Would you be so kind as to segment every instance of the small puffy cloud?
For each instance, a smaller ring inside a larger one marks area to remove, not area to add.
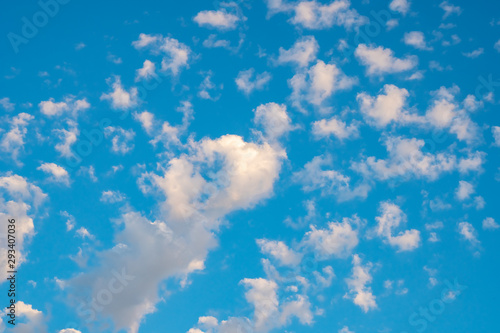
[[[200,84],[198,94],[199,98],[215,101],[219,99],[220,98],[220,94],[216,96],[212,95],[217,91],[218,88],[222,89],[223,85],[221,83],[218,87],[215,83],[212,82],[212,77],[213,73],[211,71],[200,73],[205,76],[203,80]]]
[[[25,143],[25,139],[27,132],[27,127],[30,121],[31,121],[35,118],[33,116],[27,113],[20,113],[9,121],[10,125],[10,129],[8,132],[4,133],[0,141],[0,149],[5,152],[11,156],[12,160],[19,164],[21,164],[18,160],[20,152],[23,150]]]
[[[351,218],[345,218],[340,222],[329,222],[327,229],[318,229],[313,226],[310,227],[311,231],[307,232],[304,237],[301,244],[314,250],[320,257],[327,258],[332,256],[340,258],[345,258],[351,255],[353,250],[359,244],[358,233],[358,227],[364,223],[356,215]]]
[[[319,59],[316,64],[308,69],[306,72],[295,74],[288,82],[293,91],[291,97],[294,106],[300,110],[305,111],[302,106],[302,102],[305,101],[317,107],[321,108],[323,103],[335,93],[341,90],[345,90],[349,89],[358,82],[357,78],[348,76],[343,73],[341,69],[334,64],[326,64]]]
[[[383,88],[384,92],[377,96],[373,97],[364,92],[358,93],[357,100],[361,111],[368,123],[380,128],[384,127],[391,123],[405,124],[423,122],[423,119],[416,115],[412,114],[405,109],[406,103],[409,93],[406,89],[397,87],[387,83]]]
[[[48,99],[50,100],[40,102],[38,106],[39,106],[40,112],[45,115],[51,117],[56,116],[60,116],[66,113],[69,113],[75,117],[79,114],[80,111],[84,111],[90,108],[90,105],[85,98],[77,100],[72,96],[66,96],[62,102],[57,102],[52,98]]]
[[[468,52],[462,52],[463,55],[468,58],[476,58],[483,54],[484,53],[484,49],[482,48],[478,48],[478,49]]]
[[[37,170],[41,170],[42,171],[50,176],[48,180],[55,183],[60,183],[69,186],[70,181],[68,172],[62,167],[54,163],[44,163],[38,167]]]
[[[377,309],[376,298],[373,294],[370,286],[369,286],[372,281],[372,277],[370,271],[373,265],[369,261],[367,264],[363,265],[360,257],[356,254],[355,254],[352,261],[353,267],[351,277],[345,279],[350,292],[344,297],[353,299],[354,304],[358,305],[365,313],[373,309]]]
[[[257,107],[254,111],[254,123],[263,127],[265,137],[268,141],[272,142],[278,139],[295,128],[291,125],[291,120],[287,114],[286,105],[270,102],[272,103],[263,104]]]
[[[291,23],[308,29],[318,30],[331,28],[333,26],[342,26],[348,29],[355,28],[367,23],[367,18],[361,15],[355,10],[350,8],[350,0],[337,0],[333,1],[329,4],[323,4],[314,0],[312,1],[301,1],[296,4],[293,9],[294,16],[290,20]]]
[[[139,81],[143,79],[148,80],[153,77],[156,76],[156,67],[155,63],[154,63],[149,60],[145,60],[143,64],[143,67],[136,70],[136,75],[135,82]]]
[[[67,328],[65,329],[61,330],[57,333],[81,333],[81,331],[71,328]]]
[[[500,52],[500,38],[494,45],[494,49],[499,52]]]
[[[393,11],[395,11],[405,15],[407,14],[410,8],[410,4],[412,4],[407,0],[392,0],[389,5],[389,8]]]
[[[91,240],[95,238],[86,228],[82,227],[80,227],[80,228],[76,230],[76,233],[80,238],[85,239],[91,239]]]
[[[432,47],[428,46],[423,33],[419,31],[413,31],[405,33],[404,38],[404,44],[409,45],[421,50],[432,50]]]
[[[236,28],[237,24],[241,19],[236,15],[227,12],[223,9],[215,11],[216,10],[207,10],[199,12],[193,19],[199,26],[203,26],[217,29],[222,30],[231,30]]]
[[[313,122],[312,127],[312,131],[313,135],[317,138],[322,138],[332,136],[334,136],[340,140],[351,139],[357,138],[359,136],[359,132],[357,122],[352,122],[349,126],[344,122],[335,116],[334,116],[329,119],[323,119]]]
[[[370,188],[367,184],[362,183],[354,187],[351,187],[351,179],[340,172],[332,169],[324,168],[332,165],[332,157],[328,155],[326,156],[317,156],[313,158],[313,160],[305,164],[304,168],[294,174],[295,180],[301,184],[304,191],[308,192],[317,190],[321,190],[322,195],[335,195],[338,201],[348,201],[357,198],[366,198],[367,195]]]
[[[359,44],[355,51],[355,55],[362,64],[367,67],[366,73],[369,75],[380,75],[403,72],[408,71],[416,67],[418,63],[418,58],[415,56],[407,56],[404,58],[396,58],[393,51],[391,49],[380,46],[377,47],[372,45]]]
[[[449,132],[456,135],[460,141],[464,141],[469,144],[477,143],[482,137],[481,130],[477,124],[472,121],[466,109],[461,108],[459,103],[456,100],[456,96],[460,90],[456,85],[450,88],[442,87],[431,93],[434,97],[431,106],[427,109],[425,117],[430,125],[439,128],[448,128]],[[466,98],[467,103],[471,102],[469,97]],[[466,108],[470,108],[470,105],[465,104]]]
[[[295,266],[300,264],[302,257],[302,255],[289,248],[286,244],[280,241],[273,241],[265,239],[258,239],[257,243],[262,253],[269,255],[278,261],[281,265],[286,266]]]
[[[267,72],[258,73],[256,74],[254,69],[250,67],[250,69],[239,72],[235,80],[238,90],[244,92],[248,97],[251,93],[256,90],[263,90],[271,79],[271,75]]]
[[[134,118],[141,123],[142,126],[148,135],[152,134],[154,123],[154,115],[148,111],[144,111],[140,113],[134,113]]]
[[[59,152],[62,157],[70,157],[74,155],[74,154],[71,148],[74,143],[76,143],[78,137],[80,133],[77,126],[78,126],[76,122],[72,121],[67,121],[68,129],[60,128],[62,129],[54,129],[53,132],[61,141],[55,145],[55,149]]]
[[[500,126],[492,126],[492,132],[494,140],[494,145],[500,147]]]
[[[354,333],[352,330],[351,332],[347,326],[344,326],[343,328],[338,331],[338,333]],[[396,1],[398,0],[394,0]]]
[[[500,225],[491,217],[486,217],[482,222],[482,228],[485,230],[492,230],[499,229],[500,227]]]
[[[153,55],[162,54],[161,71],[170,71],[175,76],[177,76],[183,68],[188,68],[188,62],[192,52],[188,46],[171,37],[164,37],[161,35],[150,35],[141,33],[138,40],[133,42],[132,44],[137,50],[145,49],[149,49]]]
[[[466,157],[460,159],[458,165],[458,169],[461,174],[467,174],[471,172],[480,172],[484,169],[482,169],[482,165],[486,162],[486,153],[477,151],[473,153],[471,153]]]
[[[458,200],[463,201],[469,199],[471,196],[475,191],[473,185],[468,182],[464,181],[459,181],[459,185],[457,189],[456,190],[455,194]]]
[[[462,9],[458,6],[451,4],[447,1],[442,1],[444,2],[440,3],[439,7],[444,10],[443,20],[444,19],[445,19],[451,15],[453,14],[460,15],[462,11]]]
[[[387,201],[381,203],[379,209],[381,215],[376,217],[377,225],[374,230],[377,236],[384,238],[386,242],[392,246],[397,248],[398,252],[411,251],[419,247],[420,243],[420,232],[414,229],[402,231],[395,235],[393,235],[394,232],[407,222],[406,214],[402,211],[400,207],[393,203]]]
[[[123,201],[126,198],[124,194],[119,191],[115,191],[109,190],[107,191],[103,191],[101,195],[100,201],[106,203],[115,203]]]
[[[0,105],[4,110],[9,111],[13,111],[15,108],[15,104],[10,102],[10,99],[7,97],[5,97],[0,99]]]
[[[463,240],[467,241],[474,247],[478,246],[480,245],[480,241],[478,239],[478,234],[476,230],[473,226],[473,225],[467,222],[460,222],[458,225],[458,230]]]
[[[291,48],[287,50],[281,47],[279,49],[279,55],[277,59],[277,63],[282,64],[292,63],[300,67],[305,67],[315,60],[319,49],[319,45],[314,36],[303,36],[295,42]]]
[[[135,136],[135,132],[131,129],[130,130],[126,130],[120,127],[115,127],[109,126],[104,129],[104,134],[106,138],[111,137],[112,145],[112,152],[119,154],[126,154],[134,148],[134,144],[133,141]]]
[[[124,89],[121,83],[121,80],[119,76],[115,76],[114,78],[109,78],[105,81],[112,87],[112,91],[108,93],[103,93],[100,98],[102,100],[106,100],[110,102],[113,109],[126,110],[130,109],[138,105],[138,93],[137,88],[133,87],[128,91]]]

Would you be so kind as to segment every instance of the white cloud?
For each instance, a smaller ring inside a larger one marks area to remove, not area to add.
[[[365,199],[370,189],[368,185],[362,183],[351,189],[350,178],[335,170],[331,169],[324,169],[323,166],[330,166],[332,162],[331,156],[327,155],[328,156],[317,156],[313,158],[313,160],[305,164],[304,168],[298,172],[294,173],[294,177],[296,181],[302,184],[302,189],[307,192],[321,189],[322,195],[335,195],[338,201],[347,201],[359,197]]]
[[[492,126],[492,132],[494,140],[494,145],[500,147],[500,126]]]
[[[57,333],[81,333],[81,331],[71,328],[68,328],[66,329],[61,330]]]
[[[431,49],[433,48],[428,46],[423,33],[419,31],[413,31],[405,33],[404,37],[404,41],[406,45],[409,45],[421,50],[433,50]]]
[[[287,114],[286,105],[273,103],[263,104],[257,107],[254,111],[254,124],[262,126],[264,133],[265,137],[269,142],[273,142],[294,129],[291,123],[291,120]]]
[[[149,49],[153,55],[159,54],[163,55],[161,66],[161,71],[170,71],[175,76],[177,76],[183,68],[188,68],[188,62],[192,52],[188,46],[171,37],[164,37],[161,35],[150,35],[141,33],[138,40],[133,42],[132,45],[137,49]]]
[[[153,77],[156,76],[156,67],[155,63],[154,63],[149,60],[145,60],[142,68],[136,70],[136,75],[135,82],[139,81],[143,79],[148,80]]]
[[[500,38],[494,45],[494,49],[498,51],[499,53],[500,51]]]
[[[267,72],[258,73],[256,74],[254,69],[250,67],[250,69],[239,72],[237,77],[235,80],[238,90],[243,91],[246,95],[250,95],[253,91],[258,90],[263,90],[268,83],[271,79],[271,75]]]
[[[134,118],[141,123],[141,124],[144,129],[149,135],[151,134],[153,130],[153,126],[154,116],[153,114],[147,111],[144,111],[140,113],[134,113]]]
[[[414,138],[409,139],[398,137],[390,137],[385,140],[385,145],[389,155],[389,159],[378,159],[372,156],[367,158],[363,161],[353,163],[352,168],[366,177],[384,180],[399,177],[409,178],[413,177],[418,178],[426,178],[431,181],[437,179],[441,174],[453,171],[456,167],[456,158],[453,154],[447,153],[439,153],[433,154],[421,151],[426,142]]]
[[[86,229],[87,228],[81,227],[75,231],[77,235],[83,239],[87,238],[92,240],[92,239],[96,238]]]
[[[344,326],[343,328],[338,331],[338,333],[354,333],[352,330],[351,332],[347,326]]]
[[[111,106],[113,109],[126,110],[138,106],[138,93],[137,88],[133,87],[128,91],[124,89],[121,83],[121,80],[119,76],[115,76],[114,78],[109,78],[105,81],[112,87],[113,91],[107,94],[103,93],[100,98],[102,100],[106,100],[111,102]]]
[[[30,183],[23,177],[16,175],[8,174],[0,178],[0,227],[6,232],[9,219],[12,219],[15,215],[16,235],[16,267],[18,268],[26,261],[27,249],[27,245],[31,239],[35,234],[35,227],[34,220],[36,211],[42,203],[46,200],[47,196],[40,188]],[[2,270],[0,273],[0,279],[5,280],[8,274],[7,259],[7,247],[3,245],[0,249],[0,266]]]
[[[500,225],[491,217],[486,217],[482,222],[482,228],[485,230],[494,230],[500,228]]]
[[[50,176],[48,179],[51,182],[57,183],[61,183],[67,186],[69,186],[70,183],[69,176],[68,172],[62,167],[54,163],[44,163],[38,167],[37,170],[41,170],[42,171]]]
[[[75,121],[67,120],[68,129],[53,129],[53,133],[57,135],[61,141],[61,142],[55,145],[55,149],[59,152],[61,157],[70,157],[74,155],[74,154],[71,148],[73,144],[77,141],[77,138],[80,133],[78,129],[78,125]]]
[[[289,248],[286,244],[280,241],[273,241],[265,239],[260,239],[256,241],[259,246],[262,253],[272,256],[275,259],[282,265],[287,266],[295,266],[300,264],[302,257],[302,255]]]
[[[53,98],[48,99],[50,100],[40,102],[38,106],[39,106],[40,112],[45,115],[50,117],[55,116],[60,116],[66,113],[70,113],[73,117],[77,117],[80,111],[84,111],[90,108],[90,105],[85,98],[77,100],[72,96],[68,96],[64,98],[64,101],[59,102],[55,102]]]
[[[372,46],[368,46],[364,44],[359,44],[355,51],[355,55],[362,64],[367,67],[366,73],[369,75],[379,75],[402,72],[410,70],[416,67],[418,63],[418,58],[415,56],[407,56],[403,59],[394,57],[394,53],[391,49],[387,48]]]
[[[308,29],[325,29],[330,28],[333,26],[342,26],[348,29],[361,26],[367,22],[367,18],[359,15],[357,11],[350,8],[350,0],[339,0],[333,1],[329,4],[323,4],[314,0],[312,1],[301,1],[296,4],[293,9],[294,15],[290,20],[293,24],[301,26]],[[269,7],[271,2],[267,2]]]
[[[115,191],[109,190],[107,191],[103,191],[101,195],[100,201],[106,203],[115,203],[120,202],[126,199],[125,195],[119,191]]]
[[[233,14],[229,13],[222,9],[223,10],[207,10],[199,12],[193,19],[199,26],[204,26],[217,29],[224,30],[231,30],[236,28],[237,24],[241,18]]]
[[[351,255],[353,250],[359,244],[358,233],[358,229],[364,222],[360,220],[356,215],[351,218],[343,218],[342,222],[328,222],[328,229],[318,229],[313,226],[310,227],[311,231],[307,232],[304,237],[301,244],[304,246],[312,248],[320,257],[327,258],[333,256],[340,258],[345,258]]]
[[[338,138],[339,140],[352,139],[359,137],[359,132],[357,122],[353,121],[348,127],[346,123],[334,116],[329,119],[323,119],[313,122],[312,127],[312,132],[315,137],[320,138],[324,137],[328,137],[332,135]]]
[[[392,0],[389,5],[389,8],[394,11],[398,12],[404,15],[405,15],[408,13],[410,6],[411,3],[407,0]]]
[[[473,185],[468,182],[464,181],[459,181],[459,185],[457,189],[456,190],[455,194],[458,200],[463,201],[469,199],[471,195],[475,192]]]
[[[317,54],[319,50],[319,45],[314,37],[315,36],[303,36],[295,42],[291,48],[287,50],[281,47],[279,49],[279,55],[277,61],[280,64],[293,63],[300,67],[306,67],[312,62],[316,59]]]
[[[426,112],[426,118],[429,124],[438,128],[448,128],[449,132],[456,135],[460,141],[464,141],[469,144],[477,143],[481,138],[481,131],[478,125],[471,120],[466,110],[461,108],[459,104],[455,99],[460,90],[457,86],[449,88],[442,87],[431,94],[434,95],[433,102]],[[470,102],[471,101],[466,98],[466,101]]]
[[[392,122],[401,124],[422,123],[424,119],[405,110],[406,103],[409,93],[406,89],[397,87],[387,83],[384,87],[384,92],[377,96],[373,97],[364,92],[358,93],[357,100],[363,115],[369,124],[381,128],[386,126]]]
[[[189,274],[204,268],[204,262],[209,250],[217,245],[216,234],[225,216],[229,213],[239,209],[248,209],[272,195],[274,184],[278,177],[282,162],[286,155],[282,148],[264,143],[245,142],[240,136],[226,135],[216,139],[206,138],[200,141],[191,141],[187,153],[168,159],[160,169],[161,175],[150,172],[143,172],[142,179],[147,179],[149,186],[139,181],[139,185],[143,192],[161,198],[153,222],[129,208],[124,209],[123,213],[115,222],[118,227],[114,238],[116,242],[115,249],[105,250],[99,254],[100,261],[95,268],[76,276],[67,283],[69,290],[78,300],[96,296],[99,291],[106,289],[107,282],[114,274],[126,274],[128,283],[121,293],[113,294],[113,303],[103,307],[102,316],[112,318],[117,330],[125,328],[134,333],[138,331],[139,324],[146,314],[155,311],[155,304],[161,300],[157,290],[162,281],[172,277],[179,280],[181,286],[187,285]]]
[[[130,130],[126,130],[120,127],[115,127],[109,126],[104,129],[104,134],[106,138],[111,137],[112,145],[112,152],[119,154],[125,154],[131,151],[134,147],[133,141],[135,136],[135,132],[131,129]]]
[[[377,309],[376,298],[373,294],[371,288],[369,285],[372,281],[372,277],[370,274],[370,270],[373,265],[369,262],[363,266],[361,258],[356,254],[355,254],[352,261],[353,267],[351,277],[345,279],[349,289],[349,295],[345,296],[352,298],[354,303],[355,304],[362,308],[365,313],[372,309]]]
[[[440,8],[444,10],[443,20],[444,19],[445,19],[451,15],[454,14],[460,15],[462,11],[462,9],[458,6],[453,5],[451,4],[447,1],[443,1],[439,6]]]
[[[220,84],[218,87],[215,83],[213,83],[211,79],[213,74],[211,71],[200,73],[205,76],[199,87],[198,96],[203,99],[206,99],[214,101],[218,100],[220,96],[220,94],[217,96],[213,96],[211,91],[216,92],[218,88],[222,89],[224,85]]]
[[[460,222],[458,225],[458,229],[461,236],[463,240],[468,241],[471,245],[475,247],[480,245],[480,241],[478,239],[478,235],[476,229],[470,223],[466,222]]]
[[[291,97],[294,106],[298,108],[302,111],[305,111],[302,106],[302,102],[305,101],[317,107],[321,107],[323,103],[335,93],[340,90],[345,90],[349,89],[358,82],[357,78],[349,77],[342,72],[335,64],[326,64],[319,59],[316,64],[308,69],[306,72],[295,74],[288,82],[293,91]]]
[[[4,110],[9,111],[13,111],[15,108],[15,104],[10,102],[10,99],[7,97],[5,97],[0,99],[0,105]]]
[[[30,121],[31,121],[35,118],[31,115],[26,113],[21,113],[9,120],[10,126],[10,130],[4,134],[0,142],[0,146],[1,150],[10,154],[12,158],[16,163],[21,164],[18,160],[21,150],[23,150],[25,142],[25,138],[27,133],[27,127]]]
[[[462,52],[462,53],[465,57],[472,58],[476,58],[483,54],[484,53],[484,49],[483,48],[479,48],[470,52]]]
[[[33,308],[33,306],[25,303],[21,301],[17,301],[15,305],[16,307],[16,319],[15,333],[29,333],[33,332],[42,333],[47,333],[47,326],[46,319],[43,314],[43,312]]]
[[[414,229],[402,231],[393,236],[394,232],[407,222],[407,217],[400,207],[393,203],[388,201],[380,203],[379,211],[381,215],[375,218],[378,224],[375,228],[375,233],[380,237],[384,238],[386,242],[392,246],[397,248],[398,252],[411,251],[419,247],[421,239],[420,238],[420,232]]]

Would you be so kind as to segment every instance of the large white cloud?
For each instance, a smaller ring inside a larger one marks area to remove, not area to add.
[[[156,219],[152,221],[131,209],[126,209],[116,221],[115,247],[99,254],[100,259],[96,268],[76,276],[67,282],[75,298],[75,305],[80,313],[87,313],[83,321],[92,321],[102,317],[111,317],[117,328],[123,328],[135,333],[145,315],[154,311],[156,303],[160,300],[159,284],[167,278],[177,278],[182,286],[187,285],[190,273],[203,269],[208,251],[217,245],[216,233],[224,216],[237,209],[248,209],[272,195],[274,184],[278,178],[282,162],[287,156],[279,145],[271,145],[266,142],[245,142],[240,136],[226,135],[216,139],[206,138],[200,141],[191,141],[187,153],[170,159],[161,168],[162,174],[147,172],[143,174],[141,189],[147,194],[155,194],[161,198]],[[110,280],[121,275],[124,282],[120,291],[110,288]],[[89,296],[97,298],[97,311],[84,301]]]

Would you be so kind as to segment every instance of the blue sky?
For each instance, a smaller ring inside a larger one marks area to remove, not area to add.
[[[497,209],[500,174],[500,117],[498,113],[500,78],[500,7],[495,2],[375,0],[296,1],[274,0],[211,2],[93,2],[44,0],[5,6],[2,17],[0,119],[0,210],[2,279],[7,281],[7,219],[16,219],[16,326],[9,325],[7,315],[1,317],[0,332],[84,333],[89,332],[185,332],[189,333],[266,332],[497,332],[500,217]],[[2,302],[6,307],[8,282],[2,282]]]

